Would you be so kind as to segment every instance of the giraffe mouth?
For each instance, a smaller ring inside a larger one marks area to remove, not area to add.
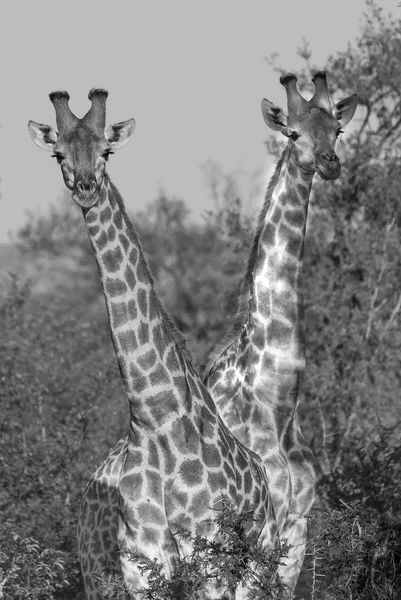
[[[316,166],[316,170],[320,177],[324,180],[332,180],[336,179],[340,176],[341,172],[341,168],[339,164],[338,164],[333,161],[334,164],[329,163],[327,164],[319,164]]]
[[[337,156],[334,152],[329,149],[322,149],[318,154],[316,158],[316,170],[320,177],[324,180],[331,180],[335,179],[339,177],[341,173],[341,165],[339,160]]]
[[[83,208],[90,208],[94,206],[99,200],[99,194],[97,189],[95,192],[87,191],[79,191],[75,189],[72,194],[72,198],[77,204]]]

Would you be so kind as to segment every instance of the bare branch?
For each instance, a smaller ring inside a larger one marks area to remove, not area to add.
[[[401,292],[396,303],[396,304],[393,310],[382,331],[380,334],[379,338],[380,342],[383,340],[387,332],[390,328],[401,309]]]
[[[323,472],[326,476],[330,471],[330,461],[328,456],[327,445],[327,441],[328,437],[327,430],[324,413],[319,397],[317,397],[317,412],[320,423],[320,428],[322,436],[322,457],[320,461]]]
[[[385,235],[382,248],[382,252],[380,264],[380,268],[375,288],[371,297],[367,326],[363,338],[366,342],[369,339],[373,322],[375,316],[386,303],[388,299],[384,299],[377,307],[376,304],[377,298],[380,290],[380,286],[385,272],[388,266],[388,256],[387,247],[390,233],[395,223],[395,216],[393,216],[391,222],[387,224],[385,231]]]
[[[371,114],[371,108],[369,104],[365,104],[366,108],[367,109],[365,117],[357,135],[358,145],[360,142],[360,140],[363,133],[369,122]]]

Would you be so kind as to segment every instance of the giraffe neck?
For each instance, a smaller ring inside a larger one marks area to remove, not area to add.
[[[305,327],[303,301],[303,253],[307,213],[313,174],[301,171],[296,165],[289,145],[279,164],[271,185],[268,189],[262,211],[248,270],[252,272],[250,295],[250,319],[253,325],[251,338],[253,343],[265,356],[261,370],[268,376],[273,371],[298,372],[304,370],[305,360],[304,335]]]
[[[288,145],[277,165],[267,190],[243,285],[237,317],[233,330],[211,356],[206,372],[206,380],[210,369],[216,369],[215,365],[224,365],[231,355],[230,346],[236,340],[236,369],[252,388],[252,394],[261,401],[264,411],[276,411],[277,433],[279,437],[292,419],[295,413],[301,376],[305,367],[303,294],[302,285],[302,268],[304,240],[309,198],[314,173],[305,173],[297,167]],[[217,369],[215,380],[220,380]]]
[[[165,313],[156,295],[151,274],[143,253],[138,237],[128,218],[119,192],[105,175],[99,203],[83,212],[99,271],[108,313],[110,330],[123,382],[129,401],[131,417],[130,436],[137,425],[143,430],[155,431],[180,412],[181,408],[176,391],[180,384],[185,387],[182,381],[184,368],[181,353],[185,354],[184,339]]]

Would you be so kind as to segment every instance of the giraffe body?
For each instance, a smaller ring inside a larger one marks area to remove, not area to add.
[[[262,458],[269,482],[269,488],[281,537],[286,538],[291,546],[289,557],[278,571],[290,590],[294,590],[302,566],[307,538],[307,516],[313,505],[319,467],[301,432],[297,413],[299,394],[305,366],[305,334],[302,273],[304,240],[309,200],[313,177],[317,171],[325,179],[334,179],[340,175],[340,165],[333,148],[341,125],[345,125],[353,116],[358,97],[352,96],[332,107],[328,96],[325,73],[318,73],[314,79],[316,90],[314,97],[307,103],[296,89],[296,78],[290,74],[280,79],[287,91],[289,118],[281,110],[265,99],[261,104],[266,124],[287,136],[289,141],[268,187],[243,286],[237,318],[232,332],[214,352],[206,369],[204,381],[211,393],[223,420],[238,439]]]
[[[319,467],[302,434],[297,414],[299,389],[304,369],[303,337],[301,252],[302,236],[288,224],[284,214],[296,215],[297,225],[305,227],[307,206],[300,206],[295,197],[284,198],[282,193],[273,193],[269,199],[265,219],[266,223],[276,220],[277,229],[265,227],[258,248],[258,254],[263,256],[263,262],[254,268],[254,293],[241,332],[212,364],[205,382],[213,397],[223,420],[238,439],[262,458],[269,482],[271,496],[281,537],[287,539],[291,547],[289,559],[280,570],[280,575],[290,588],[294,589],[302,564],[307,531],[307,518],[315,498],[315,483],[318,476]],[[282,192],[285,188],[285,176],[280,169],[277,180],[277,188]],[[288,256],[287,247],[296,249],[298,256]],[[296,314],[299,321],[299,330],[291,323]],[[296,288],[288,286],[288,277],[292,278]],[[285,231],[285,238],[281,238],[277,233],[280,229]],[[274,236],[275,249],[268,248]],[[309,184],[303,181],[303,189],[308,190]]]
[[[110,330],[130,408],[129,432],[127,438],[120,440],[92,477],[84,493],[78,530],[80,559],[88,600],[102,600],[99,575],[120,572],[129,590],[135,592],[144,587],[148,581],[135,562],[129,560],[125,550],[163,561],[168,575],[177,558],[189,555],[192,546],[175,535],[184,528],[191,534],[214,535],[211,522],[224,494],[238,511],[254,509],[255,519],[248,533],[266,545],[274,543],[278,529],[269,495],[266,473],[260,458],[238,441],[221,420],[214,403],[192,366],[181,335],[165,313],[156,295],[152,278],[136,233],[127,217],[121,196],[106,174],[105,163],[109,154],[126,143],[133,132],[134,120],[113,125],[105,132],[105,102],[107,93],[99,89],[89,93],[93,105],[83,119],[77,119],[68,108],[68,93],[54,92],[51,99],[56,109],[58,134],[51,127],[30,122],[29,126],[32,137],[40,147],[53,152],[60,164],[66,185],[72,192],[73,199],[81,206],[100,275],[109,318]],[[205,592],[205,598],[235,597],[235,590],[221,590],[212,585]],[[177,591],[177,598],[185,598],[183,587]],[[245,585],[236,598],[245,597]]]
[[[257,538],[263,529],[266,545],[273,542],[276,529],[273,511],[269,502],[265,472],[259,458],[240,444],[222,423],[212,400],[181,349],[169,322],[163,319],[163,313],[153,289],[137,238],[127,222],[118,193],[110,183],[105,194],[85,215],[92,242],[104,286],[113,339],[131,408],[130,430],[127,442],[118,446],[112,454],[111,487],[104,496],[105,501],[115,500],[114,488],[117,469],[121,468],[118,483],[119,513],[117,535],[121,569],[127,586],[134,590],[146,586],[146,581],[124,553],[127,548],[151,558],[156,558],[165,564],[168,572],[173,568],[175,559],[189,552],[175,535],[182,527],[192,534],[213,535],[206,524],[219,504],[223,493],[239,511],[254,508],[258,519],[255,532]],[[112,231],[117,220],[119,224],[119,235],[112,234],[114,245],[103,244],[103,233]],[[124,448],[126,456],[120,460]]]

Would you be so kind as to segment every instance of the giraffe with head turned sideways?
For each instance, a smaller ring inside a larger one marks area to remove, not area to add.
[[[126,549],[162,561],[168,576],[178,558],[191,553],[191,543],[175,535],[184,528],[192,534],[214,535],[213,518],[224,494],[237,511],[255,510],[255,521],[249,524],[249,533],[265,545],[275,543],[277,527],[269,493],[266,474],[260,458],[238,441],[221,420],[214,403],[191,364],[182,337],[169,319],[156,295],[153,280],[136,233],[127,216],[121,196],[106,172],[106,162],[110,154],[128,142],[134,130],[134,119],[105,128],[106,91],[95,89],[90,92],[91,109],[79,120],[68,107],[68,92],[55,92],[49,95],[55,108],[58,131],[49,126],[30,121],[29,128],[32,138],[39,147],[51,152],[60,165],[66,186],[72,191],[72,197],[81,208],[99,271],[108,313],[111,335],[129,404],[130,415],[128,436],[119,441],[106,460],[92,477],[84,494],[78,528],[80,562],[88,600],[102,600],[99,575],[120,571],[128,589],[134,593],[147,585],[147,578],[129,558]],[[246,584],[237,595],[233,589],[222,590],[211,584],[205,591],[205,598],[242,598],[246,596]],[[186,591],[182,585],[177,590],[177,598],[186,598]]]
[[[305,332],[302,277],[304,240],[309,200],[313,178],[317,172],[323,180],[334,180],[340,176],[340,163],[334,149],[338,135],[354,115],[359,100],[355,94],[339,102],[333,108],[328,92],[325,72],[318,72],[313,78],[315,93],[308,102],[299,94],[294,74],[283,75],[280,80],[287,93],[288,115],[265,98],[262,102],[262,114],[267,125],[286,136],[288,143],[277,165],[267,190],[242,288],[237,316],[232,331],[212,354],[206,368],[204,380],[224,421],[237,438],[261,457],[269,480],[269,486],[281,537],[287,539],[292,549],[278,571],[290,590],[294,590],[303,562],[307,537],[307,517],[315,500],[315,487],[319,472],[319,467],[302,434],[298,418],[299,393],[305,366]]]

